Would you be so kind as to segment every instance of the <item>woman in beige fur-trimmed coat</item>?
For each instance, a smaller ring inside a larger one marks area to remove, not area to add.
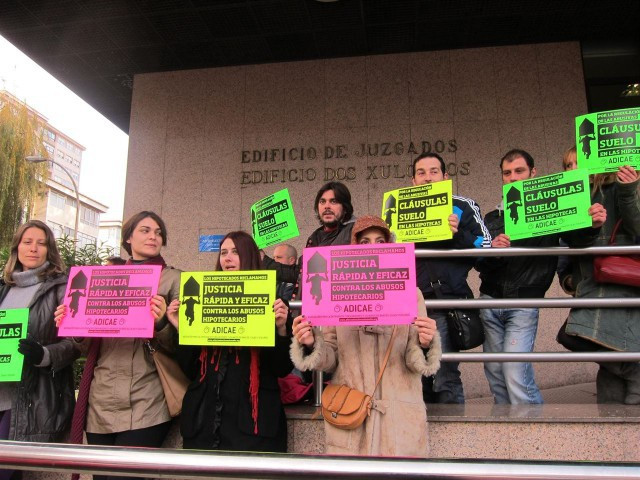
[[[435,321],[427,316],[424,300],[421,293],[417,289],[418,316],[413,325],[398,325],[388,363],[375,394],[371,414],[362,425],[353,430],[341,430],[325,422],[326,453],[339,454],[383,456],[407,456],[428,457],[427,423],[426,409],[422,396],[421,375],[429,376],[435,374],[440,365],[441,349]],[[296,367],[301,370],[320,370],[333,373],[332,383],[343,384],[369,394],[374,390],[376,379],[393,331],[392,326],[354,326],[324,327],[321,333],[308,322],[302,315],[293,320],[294,340],[291,347],[291,357]],[[353,228],[352,243],[389,243],[391,235],[385,223],[379,217],[368,216],[359,218]]]

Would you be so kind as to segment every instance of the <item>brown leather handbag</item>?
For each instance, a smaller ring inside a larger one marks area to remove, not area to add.
[[[370,396],[361,391],[349,387],[345,385],[331,384],[325,387],[321,398],[322,412],[325,421],[334,426],[341,429],[350,430],[358,428],[370,414],[372,406],[372,398],[376,391],[385,369],[388,361],[397,329],[394,325],[392,334],[385,355],[382,366],[377,378],[374,390]]]
[[[598,256],[594,258],[594,279],[600,283],[609,283],[626,285],[640,287],[640,257],[636,255],[619,256],[613,255],[609,256]],[[619,219],[616,224],[609,240],[609,245],[615,245],[615,238],[623,220]]]
[[[175,417],[181,414],[183,400],[189,384],[189,380],[183,372],[175,360],[159,349],[154,347],[148,340],[145,344],[154,362],[164,393],[170,416]]]

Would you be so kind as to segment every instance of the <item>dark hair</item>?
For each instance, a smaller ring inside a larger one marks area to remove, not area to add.
[[[534,168],[534,160],[532,156],[527,152],[523,150],[519,149],[512,149],[505,154],[502,158],[500,162],[500,169],[502,170],[504,161],[511,162],[520,157],[522,157],[525,161],[530,170]]]
[[[50,228],[43,222],[39,220],[30,220],[20,226],[14,235],[11,244],[9,257],[5,266],[3,278],[6,284],[10,286],[16,285],[12,278],[12,274],[19,268],[21,270],[23,266],[19,260],[18,255],[18,247],[26,230],[30,228],[37,228],[43,231],[45,235],[47,250],[47,255],[46,259],[50,264],[43,273],[39,276],[43,279],[51,276],[64,273],[65,269],[64,263],[59,253],[54,235]]]
[[[261,257],[257,246],[252,237],[246,231],[232,231],[225,236],[220,243],[221,246],[226,239],[231,239],[233,242],[240,258],[240,270],[260,270],[262,267]],[[220,261],[220,255],[218,255],[215,270],[219,271],[223,270]]]
[[[319,220],[321,219],[318,209],[318,203],[326,191],[333,190],[336,201],[342,205],[344,211],[343,218],[339,220],[344,223],[350,220],[353,214],[353,207],[351,203],[351,194],[347,187],[342,182],[328,182],[320,188],[315,198],[314,206],[314,210]]]
[[[109,256],[105,261],[106,264],[113,265],[124,265],[126,264],[126,260],[118,256]]]
[[[152,218],[157,223],[160,228],[162,240],[162,246],[167,246],[167,231],[165,223],[155,212],[149,211],[141,211],[128,219],[122,228],[122,238],[121,245],[129,255],[132,255],[131,246],[127,241],[131,238],[135,229],[140,222],[146,218]]]
[[[439,161],[441,170],[444,176],[446,172],[446,165],[444,160],[439,154],[430,152],[425,152],[420,155],[413,161],[412,176],[415,177],[416,170],[416,166],[419,161],[426,158],[435,158]]]

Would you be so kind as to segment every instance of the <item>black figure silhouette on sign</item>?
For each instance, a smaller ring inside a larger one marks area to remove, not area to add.
[[[591,153],[591,141],[595,140],[595,128],[593,123],[589,119],[584,119],[579,128],[579,132],[580,142],[582,145],[582,151],[586,158],[588,159]]]
[[[79,307],[79,302],[80,298],[86,296],[87,278],[85,274],[81,271],[79,271],[72,280],[67,296],[72,299],[69,305],[71,312],[72,319],[77,314]]]
[[[185,315],[188,321],[188,325],[191,326],[194,320],[195,315],[194,306],[195,305],[200,303],[199,299],[200,295],[200,286],[198,282],[191,276],[185,283],[183,289],[183,299],[181,303],[186,306]]]
[[[306,282],[312,284],[311,286],[310,293],[318,306],[322,298],[322,281],[329,281],[326,275],[327,267],[327,260],[317,251],[309,260],[307,264],[307,277]]]
[[[511,187],[507,194],[507,203],[506,208],[508,208],[510,212],[510,217],[515,226],[519,219],[518,212],[518,207],[522,206],[521,198],[521,194],[519,190],[515,187]]]
[[[191,326],[194,320],[195,313],[194,308],[194,304],[200,304],[199,297],[193,298],[195,297],[188,297],[181,302],[186,305],[185,314],[187,318],[189,327]]]
[[[389,195],[385,203],[385,222],[391,229],[392,225],[392,214],[396,212],[396,200],[393,195]]]

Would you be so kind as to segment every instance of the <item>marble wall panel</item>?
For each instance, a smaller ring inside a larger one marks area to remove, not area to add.
[[[483,213],[491,211],[500,200],[502,189],[502,181],[499,166],[499,160],[505,152],[501,152],[499,137],[499,127],[494,120],[475,120],[477,121],[454,122],[454,131],[457,148],[456,153],[456,164],[462,166],[468,163],[469,175],[461,175],[456,178],[457,194],[474,199],[480,206]]]
[[[284,63],[284,75],[283,80],[286,97],[284,104],[284,124],[288,126],[307,127],[316,127],[324,124],[325,110],[325,66],[323,61],[308,61],[304,62]]]
[[[409,86],[407,73],[408,69],[408,55],[380,55],[378,56],[367,57],[366,64],[367,86],[367,120],[369,126],[405,124],[409,124]]]
[[[454,112],[455,121],[497,119],[497,98],[496,75],[492,59],[497,55],[497,50],[493,48],[481,48],[479,49],[471,49],[455,50],[450,52],[451,64],[451,84]]]
[[[542,99],[540,88],[536,46],[532,45],[520,45],[500,48],[499,54],[494,57],[494,65],[496,81],[498,114],[498,118],[502,121],[506,119],[514,119],[542,117]]]
[[[580,48],[577,42],[571,43],[536,44],[540,87],[542,98],[543,116],[561,116],[574,117],[581,114],[586,113],[586,98],[584,86],[584,76]]]
[[[275,127],[284,125],[286,120],[285,104],[287,100],[287,93],[283,80],[285,73],[285,64],[268,64],[264,65],[254,65],[243,67],[245,74],[245,128],[249,130],[269,130]]]
[[[453,103],[451,87],[450,51],[436,51],[434,52],[419,52],[408,54],[408,71],[410,103],[410,121],[412,125],[421,124],[428,124],[438,122],[453,122]]]
[[[413,156],[407,152],[411,137],[411,129],[409,125],[401,124],[368,128],[367,136],[367,158],[366,171],[366,175],[368,190],[367,209],[359,208],[359,215],[369,214],[377,216],[381,215],[382,200],[384,192],[394,189],[412,185],[409,167]]]
[[[245,116],[245,80],[246,70],[240,66],[208,70],[205,80],[204,89],[204,97],[200,99],[204,106],[205,116],[204,121],[206,137],[212,132],[223,131],[242,132],[244,128]]]
[[[366,60],[363,56],[355,58],[347,58],[324,60],[325,70],[325,127],[330,128],[361,127],[367,125],[367,101]]]
[[[191,70],[187,71],[171,72],[167,75],[170,80],[168,95],[169,105],[167,123],[167,138],[202,137],[204,133],[205,117],[206,109],[202,108],[203,99],[207,97],[206,90],[206,81],[209,74],[207,70]]]

